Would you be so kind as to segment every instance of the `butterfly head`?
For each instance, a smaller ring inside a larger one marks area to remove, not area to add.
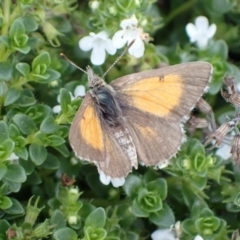
[[[90,66],[87,66],[88,83],[90,89],[91,88],[98,88],[98,87],[103,85],[104,83],[104,82],[103,78],[102,78],[95,74],[93,70],[92,70]]]

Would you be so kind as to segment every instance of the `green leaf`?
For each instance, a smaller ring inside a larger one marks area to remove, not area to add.
[[[126,181],[123,187],[124,190],[127,196],[132,197],[136,196],[137,194],[138,189],[142,186],[142,180],[140,179],[141,178],[132,174],[130,174],[126,179]]]
[[[100,207],[96,209],[87,217],[85,224],[85,227],[91,226],[93,229],[102,228],[105,226],[106,220],[106,214],[103,208]]]
[[[64,228],[57,229],[54,233],[53,236],[55,240],[78,240],[78,237],[75,231],[70,228],[66,227],[62,227]]]
[[[150,214],[149,219],[150,221],[160,227],[166,228],[170,228],[171,225],[174,225],[175,221],[175,219],[174,214],[172,210],[167,204],[163,203],[163,208],[161,210]]]
[[[9,139],[5,140],[7,141],[4,141],[0,147],[0,158],[3,159],[7,159],[13,151],[14,149],[15,144],[13,140]]]
[[[2,143],[9,138],[9,134],[8,127],[6,123],[7,122],[1,121],[0,122],[0,134],[1,132],[0,137],[0,144]]]
[[[63,138],[64,138],[68,137],[69,131],[69,126],[65,126],[61,125],[60,128],[60,129],[56,134],[62,137]]]
[[[50,146],[59,146],[63,144],[64,142],[65,144],[65,140],[63,138],[56,135],[52,135],[47,138],[48,144]]]
[[[9,81],[12,77],[13,67],[10,63],[4,62],[0,62],[0,79],[5,81]]]
[[[47,158],[47,149],[43,146],[36,144],[31,144],[29,147],[29,154],[31,159],[34,163],[36,165],[41,165]]]
[[[0,97],[4,97],[8,89],[7,85],[6,85],[5,81],[1,81],[0,79]]]
[[[28,177],[27,182],[32,185],[38,185],[42,183],[42,180],[39,174],[40,173],[38,173],[35,171],[33,171]]]
[[[9,189],[7,184],[5,183],[1,185],[3,186],[0,187],[0,194],[1,196],[5,195],[9,193]]]
[[[43,121],[41,125],[40,126],[40,131],[46,134],[50,134],[54,133],[60,129],[60,126],[59,125],[55,123],[55,120],[53,116],[47,116]]]
[[[45,162],[41,165],[42,168],[56,170],[59,168],[60,164],[60,163],[57,157],[54,155],[50,153],[49,152],[46,160],[47,161],[43,161]]]
[[[26,174],[22,166],[21,166],[17,164],[12,164],[8,166],[7,173],[5,174],[4,179],[5,179],[11,182],[22,183],[26,181]]]
[[[29,15],[28,15],[26,16],[25,16],[20,19],[23,23],[27,32],[32,32],[37,30],[38,28],[38,24],[34,17]]]
[[[216,12],[218,14],[222,14],[227,12],[231,10],[234,6],[234,2],[227,0],[212,0],[209,2],[212,2],[212,10]]]
[[[10,192],[12,192],[16,193],[20,191],[22,184],[20,183],[14,182],[7,180],[4,178],[4,180],[3,180],[8,186]]]
[[[69,150],[68,149],[65,144],[63,144],[59,146],[55,146],[54,149],[55,149],[63,155],[64,157],[68,157],[70,154]]]
[[[88,216],[89,216],[91,212],[93,212],[96,208],[95,206],[89,203],[85,202],[83,202],[83,206],[82,207],[79,211],[80,212],[78,212],[82,219],[85,220],[86,220]]]
[[[0,196],[0,209],[7,209],[11,207],[12,206],[12,202],[10,198],[6,196],[2,196],[1,198]]]
[[[9,126],[9,137],[14,140],[16,138],[19,136],[20,136],[20,132],[16,125],[15,125],[11,123]]]
[[[196,196],[192,190],[191,185],[187,182],[183,181],[181,185],[182,185],[182,189],[181,193],[185,203],[189,208],[196,198]]]
[[[19,100],[16,104],[18,104],[18,106],[23,107],[31,106],[32,105],[36,103],[36,100],[32,92],[28,89],[24,89],[22,92],[21,96]]]
[[[21,91],[18,89],[14,88],[10,88],[7,93],[6,96],[4,103],[4,106],[7,106],[14,103],[15,102],[21,97]]]
[[[187,219],[183,221],[181,225],[182,230],[186,233],[190,235],[196,235],[197,231],[195,225],[195,220],[189,219]]]
[[[204,232],[204,229],[208,229],[212,231],[213,232],[215,232],[219,227],[221,223],[221,220],[219,218],[211,216],[211,217],[200,218],[196,220],[195,225],[199,233],[200,232]]]
[[[158,178],[158,179],[149,183],[148,182],[147,188],[149,192],[155,192],[157,196],[158,195],[163,201],[167,196],[167,184],[166,180],[162,178]]]
[[[62,88],[61,90],[60,88],[60,101],[61,109],[62,113],[67,113],[68,111],[68,105],[71,104],[71,98],[70,94],[66,89]]]
[[[28,77],[30,73],[30,68],[29,64],[25,63],[18,63],[17,65],[16,63],[16,68],[24,77],[28,78]]]
[[[0,237],[2,237],[1,240],[6,240],[6,234],[5,234],[8,229],[10,228],[10,224],[5,220],[0,220]]]
[[[194,138],[187,142],[188,146],[187,147],[188,149],[187,154],[188,154],[193,158],[198,154],[199,154],[205,155],[205,149],[204,147],[198,139],[194,139]]]
[[[25,28],[23,23],[18,19],[15,19],[10,28],[9,34],[10,36],[10,38],[14,38],[16,36],[20,36],[25,33]]]
[[[206,177],[192,176],[191,181],[192,179],[192,183],[199,191],[203,191],[206,186],[207,182],[207,178]]]
[[[52,113],[52,108],[51,108],[48,106],[41,104],[39,105],[35,105],[29,108],[28,109],[26,112],[27,115],[31,117],[34,121],[35,122],[42,123],[46,117],[50,116]]]
[[[198,200],[197,200],[193,202],[191,212],[191,216],[195,218],[203,217],[203,216],[207,217],[209,216],[213,216],[213,214],[211,210],[210,210],[205,202]]]
[[[51,218],[50,220],[51,224],[55,226],[55,229],[58,229],[66,227],[66,222],[64,214],[59,210],[57,208],[52,214]]]
[[[209,49],[209,54],[216,55],[217,55],[224,60],[226,60],[228,56],[228,46],[224,40],[218,40],[216,41],[212,44],[211,45]]]
[[[0,41],[5,44],[9,49],[10,47],[10,38],[7,36],[0,36]]]
[[[23,134],[28,135],[29,135],[35,132],[37,129],[32,119],[28,116],[24,114],[20,113],[18,114],[17,114],[13,117],[13,121],[17,126]]]
[[[162,209],[162,200],[158,193],[154,191],[148,191],[147,189],[143,188],[139,191],[138,195],[133,203],[133,209],[134,207],[137,209],[141,209],[142,211],[147,213],[154,212],[158,211]]]
[[[26,160],[28,159],[28,152],[26,147],[22,147],[20,148],[15,146],[14,153],[15,151],[15,153],[18,157],[23,159]]]
[[[43,83],[49,83],[60,78],[61,76],[61,74],[57,71],[51,69],[47,69],[45,73],[45,75],[39,75],[38,78],[34,79],[36,82]]]
[[[12,215],[22,215],[24,214],[24,210],[20,202],[14,198],[10,198],[12,202],[12,206],[9,208],[5,210],[5,213]]]
[[[16,50],[24,54],[30,53],[28,52],[32,49],[28,46],[22,46],[24,47],[19,48],[21,47],[15,47]]]
[[[0,163],[0,180],[2,180],[2,179],[5,175],[7,171],[7,166],[4,164]]]
[[[133,215],[137,216],[138,217],[148,217],[149,215],[149,213],[141,208],[139,204],[136,199],[133,201],[132,210]]]
[[[28,175],[32,174],[33,170],[34,172],[35,167],[34,163],[30,162],[32,161],[28,161],[20,159],[19,158],[19,163],[24,169],[26,173],[26,175]]]
[[[95,239],[100,240],[104,240],[107,235],[107,233],[105,229],[101,228],[96,229],[90,226],[86,227],[84,227],[84,231],[85,235],[87,238],[87,239],[91,240]]]
[[[35,58],[32,63],[32,70],[35,71],[35,70],[39,65],[43,65],[43,64],[47,66],[49,66],[51,64],[51,60],[50,55],[48,52],[44,52],[42,53]]]

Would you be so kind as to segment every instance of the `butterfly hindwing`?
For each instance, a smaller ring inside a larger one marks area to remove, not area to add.
[[[143,114],[135,108],[123,109],[123,113],[126,117],[128,124],[128,128],[130,132],[137,150],[138,158],[139,162],[147,166],[152,165],[157,165],[165,162],[169,159],[176,154],[185,138],[182,124],[178,122],[169,122],[163,119],[159,119],[158,117],[152,116],[148,114]]]
[[[125,102],[122,112],[127,121],[132,138],[137,150],[139,161],[147,165],[156,165],[166,161],[176,154],[185,138],[182,123],[186,121],[191,111],[204,92],[208,83],[210,80],[212,68],[210,64],[202,62],[189,63],[166,67],[141,73],[131,74],[117,79],[110,84],[118,91],[119,99]]]
[[[126,154],[124,153],[116,139],[111,132],[109,127],[104,121],[99,113],[94,101],[89,93],[87,93],[82,104],[75,117],[71,126],[69,136],[69,140],[72,147],[77,157],[81,159],[90,161],[95,163],[99,169],[109,176],[116,178],[126,176],[130,172],[132,167],[130,162]]]

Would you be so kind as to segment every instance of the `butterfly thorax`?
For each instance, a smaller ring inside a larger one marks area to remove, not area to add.
[[[105,121],[109,126],[118,126],[120,123],[122,112],[120,106],[119,107],[120,104],[117,98],[117,92],[110,85],[106,84],[104,80],[100,77],[96,75],[90,67],[87,67],[88,79],[89,83],[90,93],[95,102],[99,105],[99,107],[101,115]]]

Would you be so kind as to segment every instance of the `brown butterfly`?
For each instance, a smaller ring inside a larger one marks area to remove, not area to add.
[[[94,163],[100,172],[113,179],[120,179],[127,176],[132,171],[132,167],[138,168],[138,163],[148,166],[159,166],[169,161],[178,151],[185,138],[182,123],[186,122],[191,111],[200,98],[203,94],[211,78],[212,68],[211,64],[204,62],[191,62],[177,65],[164,67],[159,69],[136,73],[124,76],[117,79],[108,84],[100,77],[96,75],[90,67],[87,67],[87,72],[89,83],[89,91],[86,95],[73,121],[70,129],[69,140],[72,147],[77,157]]]

